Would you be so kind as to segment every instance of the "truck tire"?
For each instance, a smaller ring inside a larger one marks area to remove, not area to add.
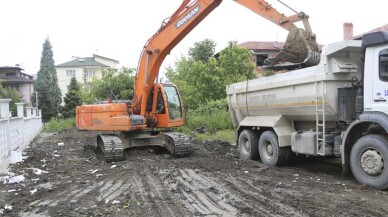
[[[248,160],[249,159],[255,160],[258,159],[258,135],[254,132],[252,130],[246,129],[240,133],[238,141],[239,149],[240,154],[241,158]]]
[[[382,190],[388,188],[388,140],[387,136],[380,135],[376,134],[370,134],[362,137],[356,142],[352,148],[350,158],[350,164],[353,175],[359,183],[363,184]]]
[[[279,147],[279,144],[277,135],[272,131],[266,131],[261,134],[259,141],[259,152],[260,158],[263,163],[267,165],[274,166],[278,166],[283,165],[288,161],[289,157],[289,147]]]

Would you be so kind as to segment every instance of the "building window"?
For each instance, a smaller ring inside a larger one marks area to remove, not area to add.
[[[87,70],[85,71],[86,77],[91,78],[95,77],[95,70]]]
[[[66,70],[66,73],[67,77],[76,77],[76,71],[74,70]]]
[[[256,66],[261,66],[265,65],[264,62],[268,57],[268,54],[257,54],[256,57]]]

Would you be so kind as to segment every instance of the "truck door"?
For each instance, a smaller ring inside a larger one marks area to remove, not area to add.
[[[376,63],[374,64],[375,68],[373,71],[373,75],[372,84],[373,82],[372,109],[374,111],[379,111],[383,112],[388,113],[388,46],[384,45],[379,49],[375,49],[374,60],[375,58]]]

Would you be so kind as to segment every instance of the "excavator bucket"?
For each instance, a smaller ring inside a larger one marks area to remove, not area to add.
[[[276,56],[272,58],[268,58],[265,62],[268,68],[277,67],[283,67],[299,65],[307,66],[313,66],[318,64],[320,60],[320,50],[318,45],[315,39],[311,33],[300,28],[295,27],[290,30],[283,48]]]

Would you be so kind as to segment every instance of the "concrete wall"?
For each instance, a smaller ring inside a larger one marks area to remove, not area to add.
[[[10,99],[0,99],[0,173],[5,172],[9,164],[11,151],[18,150],[24,150],[30,143],[39,133],[42,126],[41,112],[36,109],[37,108],[29,107],[23,108],[25,103],[17,103],[18,111],[17,117],[10,117],[9,105]],[[27,115],[24,117],[24,108],[26,111]]]

